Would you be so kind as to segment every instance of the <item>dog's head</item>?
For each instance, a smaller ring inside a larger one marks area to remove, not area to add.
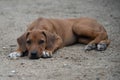
[[[42,56],[42,52],[47,48],[48,48],[52,47],[52,43],[53,44],[55,40],[55,36],[51,33],[47,31],[43,30],[32,30],[34,31],[29,31],[24,33],[22,36],[17,39],[18,44],[20,49],[23,53],[26,52],[28,52],[28,56],[30,59],[34,59],[39,58]]]

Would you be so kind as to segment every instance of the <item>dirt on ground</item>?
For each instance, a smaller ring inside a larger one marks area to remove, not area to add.
[[[120,0],[0,0],[0,80],[120,80]],[[85,52],[84,49],[85,45],[81,44],[78,44],[66,47],[60,49],[56,52],[55,53],[52,58],[47,59],[43,59],[41,58],[37,60],[31,60],[27,58],[29,57],[23,57],[16,60],[12,60],[8,58],[8,54],[16,49],[17,45],[16,39],[22,34],[24,33],[27,27],[27,25],[39,17],[54,18],[71,18],[88,17],[96,19],[96,20],[104,26],[108,33],[111,43],[107,50],[103,51],[98,51],[92,50],[94,51]]]

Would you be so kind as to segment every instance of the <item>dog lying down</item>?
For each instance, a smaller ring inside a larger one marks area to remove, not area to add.
[[[103,26],[96,21],[96,20],[90,18],[86,18],[68,19],[54,19],[42,18],[38,18],[38,19],[31,23],[28,27],[28,28],[25,33],[21,35],[17,40],[19,46],[17,50],[14,52],[9,54],[9,56],[11,59],[15,59],[18,57],[26,55],[31,59],[37,59],[42,57],[43,58],[48,58],[52,57],[53,53],[58,49],[63,47],[66,46],[76,43],[80,43],[87,44],[85,47],[85,51],[89,51],[94,49],[100,51],[102,51],[106,49],[110,43],[110,41],[108,38],[107,32],[106,31]]]

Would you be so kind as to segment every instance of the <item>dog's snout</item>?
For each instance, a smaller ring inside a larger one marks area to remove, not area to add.
[[[31,56],[36,56],[37,55],[37,51],[35,50],[31,52]]]
[[[35,50],[30,53],[31,54],[29,58],[32,59],[38,59],[39,57],[38,56],[38,52]]]

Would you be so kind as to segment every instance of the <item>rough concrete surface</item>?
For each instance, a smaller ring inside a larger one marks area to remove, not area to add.
[[[120,80],[120,0],[0,0],[0,80]],[[18,60],[10,60],[7,56],[8,54],[16,49],[17,44],[16,40],[26,29],[28,24],[38,18],[38,17],[57,18],[73,18],[86,17],[90,17],[95,19],[102,24],[103,24],[108,33],[111,43],[109,47],[108,47],[106,51],[94,51],[84,52],[84,47],[86,46],[82,44],[78,44],[67,47],[60,49],[54,54],[53,58],[46,59],[30,60],[26,57],[19,58]]]

